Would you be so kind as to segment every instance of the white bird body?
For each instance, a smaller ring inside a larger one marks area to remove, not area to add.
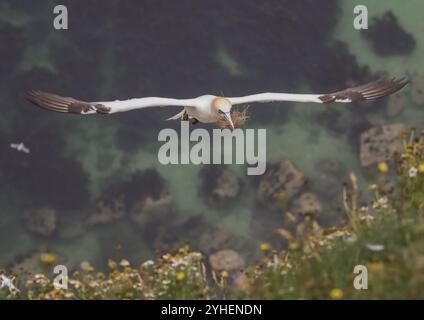
[[[114,113],[125,112],[137,109],[152,107],[177,106],[184,107],[184,110],[177,115],[181,115],[185,111],[189,118],[194,118],[204,123],[216,122],[217,118],[212,107],[212,101],[217,98],[217,96],[211,95],[203,95],[196,98],[190,99],[184,99],[162,98],[158,97],[136,98],[127,100],[103,101],[97,102],[95,103],[100,104],[110,108],[110,113]],[[89,110],[89,113],[96,113],[96,110]],[[174,120],[174,117],[171,117],[170,120]]]
[[[79,100],[69,97],[65,97],[40,91],[29,91],[26,96],[29,101],[43,108],[58,112],[67,113],[90,114],[110,114],[153,107],[176,106],[184,107],[183,111],[172,117],[168,120],[175,120],[180,118],[184,120],[190,119],[194,119],[203,123],[213,123],[223,119],[228,122],[231,127],[234,128],[231,115],[231,109],[233,105],[259,102],[284,101],[308,103],[329,103],[336,102],[347,103],[359,101],[379,99],[398,91],[406,85],[408,81],[404,79],[396,80],[398,79],[387,80],[381,79],[366,84],[327,94],[303,94],[281,93],[262,93],[238,97],[221,97],[213,95],[203,95],[196,98],[188,99],[181,99],[154,97],[137,98],[125,100],[90,102]]]
[[[217,121],[218,116],[215,111],[213,107],[213,101],[218,97],[213,95],[204,95],[195,99],[193,103],[185,107],[185,111],[189,118],[197,119],[199,121],[203,123],[212,123]]]
[[[10,146],[12,148],[18,150],[16,151],[27,153],[27,154],[31,152],[30,151],[29,148],[26,147],[23,142],[19,143],[11,143]]]

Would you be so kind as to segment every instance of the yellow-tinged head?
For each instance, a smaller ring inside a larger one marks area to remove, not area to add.
[[[231,113],[232,104],[231,103],[227,98],[221,97],[216,97],[212,102],[212,106],[218,116],[224,118],[230,125],[232,129],[234,129],[234,125],[232,120]]]

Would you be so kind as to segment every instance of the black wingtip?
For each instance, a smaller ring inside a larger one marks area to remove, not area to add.
[[[401,78],[398,81],[398,82],[401,87],[399,88],[402,88],[409,84],[409,79],[405,77]]]
[[[27,90],[24,95],[24,99],[32,103],[37,104],[37,96],[39,92],[38,90]]]

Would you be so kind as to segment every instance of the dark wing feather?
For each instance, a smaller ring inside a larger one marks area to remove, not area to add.
[[[29,101],[38,106],[42,108],[57,112],[83,114],[92,111],[99,113],[107,114],[111,109],[101,104],[93,103],[79,100],[69,97],[64,97],[57,95],[41,91],[31,90],[26,93],[25,98]]]
[[[344,101],[348,100],[353,102],[360,101],[369,100],[373,100],[381,98],[389,95],[398,91],[408,84],[408,81],[405,79],[397,79],[393,78],[392,80],[381,79],[362,85],[320,96],[319,99],[325,103]]]

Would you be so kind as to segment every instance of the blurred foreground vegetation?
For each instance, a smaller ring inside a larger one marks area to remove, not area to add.
[[[418,134],[413,130],[402,134],[402,150],[389,160],[378,164],[379,174],[375,184],[371,184],[366,192],[372,193],[374,198],[369,205],[359,205],[361,197],[354,172],[350,176],[350,183],[344,186],[343,201],[347,217],[343,226],[324,229],[318,224],[313,215],[305,215],[300,223],[289,211],[286,215],[288,229],[278,229],[279,234],[288,241],[288,250],[274,251],[271,244],[263,243],[261,249],[264,255],[261,261],[242,270],[209,270],[201,253],[193,252],[187,247],[160,256],[154,261],[146,261],[140,266],[133,266],[126,260],[108,262],[109,274],[97,272],[87,263],[81,265],[81,269],[69,275],[68,289],[55,289],[52,279],[41,273],[34,276],[12,275],[1,269],[0,274],[13,281],[16,289],[1,283],[0,298],[7,299],[227,299],[241,298],[246,299],[424,299],[424,133]],[[358,265],[365,266],[368,272],[368,289],[356,290],[353,285],[356,275],[353,268]],[[45,253],[40,262],[47,266],[56,264],[57,256]]]

